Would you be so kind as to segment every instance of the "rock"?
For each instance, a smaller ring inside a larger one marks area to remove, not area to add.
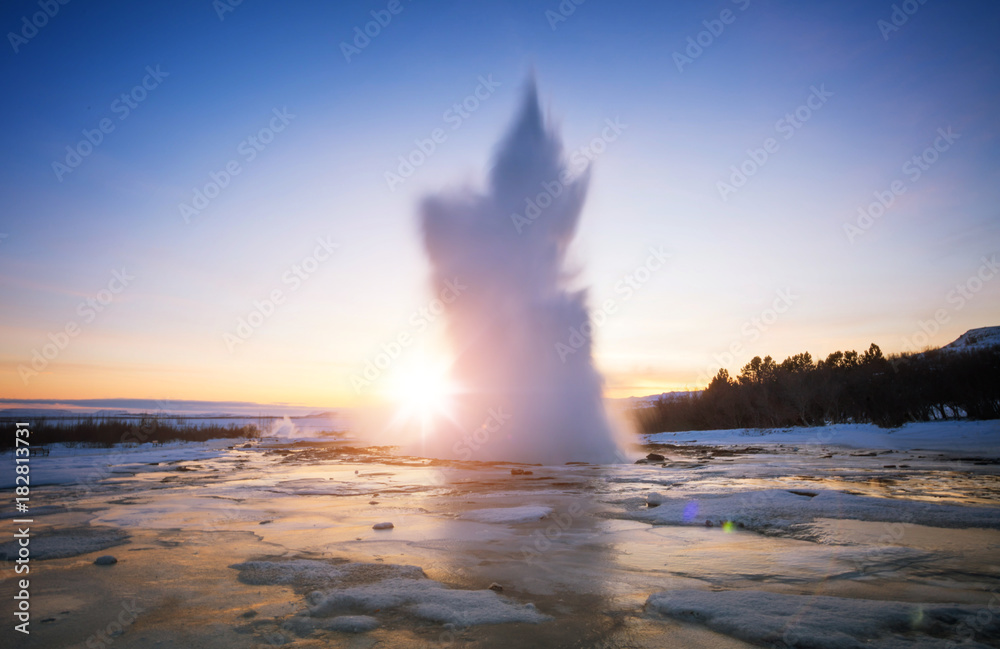
[[[711,520],[706,520],[705,523],[705,527],[706,527],[710,528],[714,526]]]
[[[375,505],[379,504],[379,501],[373,500],[372,500],[367,504],[371,505]]]
[[[117,559],[111,555],[104,555],[97,558],[94,562],[95,565],[112,565],[117,563]]]
[[[268,520],[263,520],[258,523],[260,525],[264,525],[272,523],[274,521],[271,519],[266,519]]]
[[[510,471],[511,475],[522,475],[525,473],[524,470],[515,468]]]
[[[649,492],[646,496],[646,503],[648,507],[656,507],[662,504],[666,499],[663,495],[657,492]]]
[[[252,448],[252,444],[248,443],[245,444],[241,447],[245,449],[249,448]]]
[[[389,522],[380,522],[382,523],[377,523],[372,526],[372,529],[377,530],[393,529],[394,527],[393,523]]]
[[[493,591],[497,592],[501,592],[503,591],[503,587],[499,584],[495,582],[492,582],[488,588]]]
[[[258,615],[257,611],[251,609],[246,611],[242,613],[240,617],[245,618],[252,618]]]
[[[650,453],[646,456],[646,460],[657,462],[661,462],[667,459],[663,455],[655,453]]]

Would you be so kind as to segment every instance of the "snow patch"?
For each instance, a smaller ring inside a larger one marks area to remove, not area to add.
[[[71,557],[98,551],[126,543],[130,536],[124,531],[116,528],[98,527],[80,527],[41,533],[31,538],[30,548],[32,560],[45,560]],[[0,544],[0,561],[12,561],[18,557],[18,543],[17,539]]]
[[[315,626],[329,629],[333,625],[351,625],[356,623],[347,621],[382,611],[396,611],[429,621],[461,627],[476,625],[515,622],[537,623],[550,618],[538,612],[532,604],[520,604],[499,595],[491,590],[466,590],[452,589],[427,578],[418,566],[383,564],[339,563],[311,560],[251,561],[229,566],[240,571],[239,580],[254,585],[290,584],[300,591],[311,590],[306,597],[308,608],[305,615],[294,617],[297,634]],[[331,618],[328,623],[308,623],[307,618]]]
[[[818,596],[804,596],[747,590],[715,592],[711,591],[681,590],[656,593],[648,598],[645,608],[676,619],[695,622],[721,633],[756,644],[823,649],[864,649],[876,646],[892,649],[925,649],[953,646],[967,634],[969,621],[975,621],[977,612],[984,609],[951,604],[924,604]],[[982,637],[997,637],[1000,632],[1000,620],[992,617],[980,631]],[[986,646],[976,642],[961,644],[970,649]]]
[[[323,617],[350,612],[374,613],[380,610],[401,610],[424,620],[463,627],[476,625],[518,622],[536,623],[549,619],[537,611],[532,604],[521,605],[510,601],[487,589],[474,591],[450,589],[437,582],[427,579],[387,579],[376,583],[335,590],[312,592],[307,599],[310,605],[309,614],[315,617]]]

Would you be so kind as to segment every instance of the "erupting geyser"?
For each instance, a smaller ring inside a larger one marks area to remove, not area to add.
[[[589,170],[573,178],[565,166],[561,141],[544,121],[533,81],[511,131],[500,144],[485,194],[463,191],[427,197],[420,210],[424,241],[432,266],[435,291],[439,293],[451,282],[467,286],[459,298],[446,306],[448,333],[456,359],[451,373],[458,388],[449,419],[440,419],[424,441],[425,454],[464,459],[557,463],[569,461],[614,462],[622,460],[602,397],[602,378],[593,366],[590,340],[573,339],[574,353],[558,354],[556,344],[570,345],[571,332],[588,321],[585,291],[569,290],[565,258],[577,226],[587,190]],[[526,211],[529,201],[538,207]]]

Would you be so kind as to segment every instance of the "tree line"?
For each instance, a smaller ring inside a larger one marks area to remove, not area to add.
[[[208,424],[198,425],[150,415],[136,418],[100,417],[83,417],[67,421],[57,418],[30,419],[30,446],[40,446],[53,443],[61,443],[71,446],[87,446],[110,447],[116,444],[139,444],[149,442],[202,441],[225,438],[260,438],[262,426],[255,424]],[[9,449],[15,445],[13,433],[0,436],[0,449]],[[1,419],[0,428],[13,430],[14,420]]]
[[[687,396],[663,396],[651,406],[634,410],[642,432],[809,426],[844,423],[872,423],[882,427],[895,427],[910,422],[957,418],[984,419],[1000,418],[1000,346],[961,351],[937,349],[920,353],[885,356],[874,342],[864,353],[836,351],[816,363],[808,352],[794,355],[777,364],[770,356],[752,358],[734,379],[722,368],[704,391]]]

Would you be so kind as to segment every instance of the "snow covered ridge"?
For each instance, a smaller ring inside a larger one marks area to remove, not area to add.
[[[957,604],[926,604],[820,596],[783,594],[751,590],[714,591],[678,590],[657,593],[647,598],[646,609],[675,619],[698,623],[710,629],[751,643],[775,647],[809,647],[813,649],[860,649],[876,646],[891,649],[933,649],[959,646],[970,649],[985,649],[986,645],[968,640],[977,633],[980,638],[1000,637],[1000,617],[984,608]],[[984,612],[990,613],[982,620]]]
[[[973,329],[966,332],[953,342],[943,347],[942,350],[953,351],[971,351],[989,348],[996,346],[1000,346],[1000,326],[992,326]]]
[[[280,622],[282,627],[300,636],[307,636],[317,629],[334,630],[338,627],[355,623],[370,628],[381,621],[375,615],[404,615],[461,628],[475,625],[517,622],[538,623],[552,618],[538,612],[532,604],[519,604],[490,590],[470,590],[452,589],[426,577],[421,568],[410,565],[378,564],[308,560],[286,560],[282,561],[250,561],[229,566],[240,571],[239,580],[250,585],[291,585],[300,593],[305,592],[306,609],[292,618]]]

